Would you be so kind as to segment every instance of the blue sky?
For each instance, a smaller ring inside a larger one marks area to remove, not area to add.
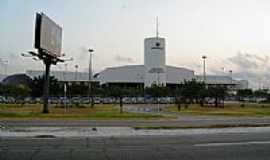
[[[28,69],[42,69],[42,64],[19,56],[21,52],[33,49],[33,37],[35,13],[41,11],[45,13],[63,27],[63,51],[70,57],[74,57],[75,60],[69,64],[69,69],[74,71],[74,65],[79,64],[79,70],[83,71],[87,69],[88,57],[85,51],[88,47],[92,47],[96,50],[94,58],[95,71],[99,71],[108,66],[116,66],[130,64],[143,64],[143,38],[154,36],[155,32],[155,17],[158,16],[160,23],[160,35],[166,38],[167,46],[167,64],[182,67],[187,67],[195,70],[199,75],[201,72],[201,57],[204,53],[208,56],[207,63],[208,72],[214,74],[222,74],[221,69],[223,66],[227,71],[232,69],[236,77],[253,78],[255,82],[258,79],[267,79],[268,75],[268,58],[270,51],[270,1],[266,0],[168,0],[73,0],[48,0],[44,1],[28,0],[2,0],[0,4],[0,58],[9,60],[9,72],[13,73],[18,72],[23,72]],[[253,64],[247,67],[238,61],[239,57]],[[52,68],[58,70],[64,69],[62,65]]]

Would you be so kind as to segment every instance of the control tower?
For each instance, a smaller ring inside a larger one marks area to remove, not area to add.
[[[144,64],[145,70],[144,87],[149,87],[154,84],[161,86],[166,86],[166,49],[165,38],[163,38],[159,37],[158,26],[158,21],[157,19],[156,32],[156,37],[148,38],[147,37],[144,41]]]

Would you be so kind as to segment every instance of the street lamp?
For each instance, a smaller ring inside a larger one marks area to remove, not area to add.
[[[78,68],[80,66],[76,65],[75,66],[75,80],[77,81]]]
[[[232,70],[229,70],[230,78],[231,82],[230,80],[231,88],[232,91],[234,89],[233,85],[233,81]]]
[[[231,81],[231,85],[233,83],[232,70],[229,70]]]
[[[206,81],[206,60],[207,56],[203,55],[202,57],[203,61],[203,79],[205,83]]]
[[[88,49],[89,54],[90,52],[89,61],[89,70],[88,85],[88,95],[89,103],[91,100],[91,107],[95,106],[94,105],[92,93],[92,88],[91,84],[92,76],[92,57],[94,50],[95,49]]]

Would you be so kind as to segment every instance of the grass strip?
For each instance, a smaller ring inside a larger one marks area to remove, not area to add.
[[[77,120],[116,120],[135,119],[152,119],[171,118],[161,115],[148,114],[140,113],[129,113],[109,112],[97,112],[81,114],[59,114],[52,113],[48,114],[36,113],[31,113],[5,112],[0,112],[0,119],[33,119],[52,120],[66,119]]]

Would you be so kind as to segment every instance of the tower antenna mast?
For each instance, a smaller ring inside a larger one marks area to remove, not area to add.
[[[156,18],[156,38],[160,37],[159,36],[159,26],[158,15]]]

